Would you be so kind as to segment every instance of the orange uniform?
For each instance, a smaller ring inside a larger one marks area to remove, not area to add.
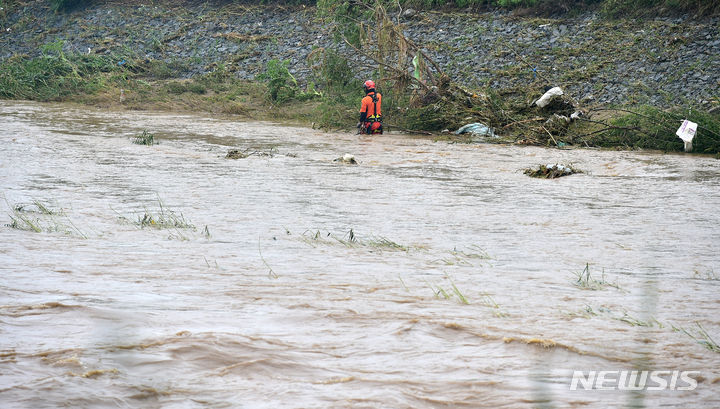
[[[366,118],[369,118],[377,114],[378,117],[381,115],[381,105],[382,95],[375,92],[371,92],[362,99],[360,113],[366,113]],[[377,98],[377,103],[374,103],[372,97],[374,94]],[[377,106],[377,113],[375,111],[375,106]]]
[[[360,118],[361,126],[364,131],[369,134],[378,133],[382,134],[381,113],[381,105],[382,95],[371,89],[361,101]]]

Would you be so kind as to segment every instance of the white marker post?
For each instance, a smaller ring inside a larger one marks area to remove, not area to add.
[[[692,122],[688,120],[684,120],[684,121],[680,128],[677,130],[676,135],[681,138],[684,142],[684,149],[686,153],[692,151],[692,141],[696,133],[697,129],[697,123]]]

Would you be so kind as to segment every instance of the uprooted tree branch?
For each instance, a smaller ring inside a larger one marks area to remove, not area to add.
[[[471,91],[451,79],[423,47],[405,35],[401,4],[396,0],[318,0],[318,12],[329,24],[339,43],[344,44],[355,56],[353,65],[377,76],[385,90],[392,91],[392,96],[389,100],[394,109],[389,115],[399,114],[392,122],[400,122],[398,127],[415,130],[438,131],[444,129],[456,129],[468,123],[479,122],[493,128],[502,135],[501,141],[533,144],[563,146],[567,144],[582,144],[586,146],[615,146],[669,150],[682,150],[682,142],[674,136],[673,126],[677,127],[680,117],[676,112],[641,106],[631,110],[618,109],[608,113],[606,108],[597,106],[581,107],[577,100],[563,91],[544,105],[536,104],[543,93],[542,86],[562,86],[551,79],[541,75],[542,84],[534,82],[524,89]],[[701,128],[705,140],[696,151],[716,153],[720,150],[720,120],[700,116]],[[511,44],[503,45],[524,64],[531,66]]]
[[[542,143],[565,131],[562,121],[557,121],[550,112],[550,123],[547,116],[538,117],[539,113],[526,101],[509,101],[491,90],[473,92],[451,79],[420,45],[403,34],[404,26],[401,20],[402,8],[398,1],[376,0],[358,0],[346,1],[327,0],[318,2],[319,13],[327,18],[337,39],[356,54],[358,62],[354,65],[378,75],[385,89],[391,89],[399,112],[403,118],[403,126],[408,129],[437,131],[445,128],[452,129],[473,122],[479,122],[501,130],[517,140],[521,139],[529,143]],[[565,96],[559,105],[563,109],[570,107],[567,117],[576,109],[574,100]],[[393,9],[392,15],[387,11]],[[551,111],[545,110],[544,115]]]
[[[422,111],[426,121],[420,121],[414,125],[430,125],[428,130],[436,130],[445,123],[453,123],[453,117],[476,116],[477,106],[481,105],[484,96],[473,93],[453,82],[437,63],[419,45],[403,34],[403,26],[400,22],[401,6],[397,2],[385,4],[379,0],[362,0],[339,2],[329,0],[317,2],[322,15],[328,17],[333,31],[342,43],[354,51],[359,58],[357,65],[362,67],[365,71],[376,73],[387,89],[392,89],[396,98],[406,100],[408,106]],[[391,6],[400,12],[393,18],[388,12],[387,6]],[[445,114],[447,121],[438,121],[436,117]]]

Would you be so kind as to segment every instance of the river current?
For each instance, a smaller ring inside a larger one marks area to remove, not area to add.
[[[708,156],[450,143],[396,134],[371,137],[199,115],[109,111],[56,104],[0,102],[0,406],[4,408],[389,408],[720,407],[720,350],[711,350],[720,339],[720,161]],[[660,389],[621,390],[606,381],[609,390],[570,388],[574,372],[641,370],[690,372],[697,386],[677,380]],[[522,169],[550,163],[570,164],[585,172],[553,180],[529,178]],[[131,143],[146,129],[159,144],[148,146]],[[347,153],[356,156],[357,165],[333,161]],[[224,157],[232,149],[245,153],[239,160]]]

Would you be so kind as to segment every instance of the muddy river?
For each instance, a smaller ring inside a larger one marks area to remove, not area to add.
[[[182,114],[108,111],[30,103],[0,102],[0,406],[4,408],[403,408],[720,407],[720,160],[709,157],[438,142],[395,134],[374,137]],[[528,178],[522,168],[556,162],[572,164],[586,173],[550,180]],[[620,376],[633,370],[652,376],[634,391],[622,386]],[[132,143],[146,129],[160,143],[149,146]],[[359,163],[353,166],[333,160],[352,153]],[[224,158],[232,148],[244,154],[239,160]]]

